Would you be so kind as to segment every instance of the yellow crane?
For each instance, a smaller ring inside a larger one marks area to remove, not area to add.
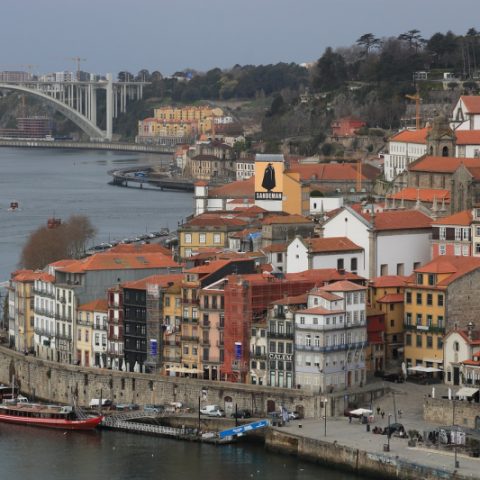
[[[420,130],[420,106],[421,98],[418,92],[414,95],[409,94],[405,95],[405,97],[411,100],[415,100],[416,116],[416,130]]]

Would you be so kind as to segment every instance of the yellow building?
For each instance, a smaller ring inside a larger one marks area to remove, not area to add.
[[[77,311],[76,328],[76,337],[75,341],[76,351],[76,361],[78,365],[90,367],[92,363],[92,342],[93,324],[94,312],[88,303],[79,307]]]
[[[163,322],[165,326],[163,349],[163,359],[165,370],[168,375],[173,375],[181,369],[182,365],[181,339],[182,297],[181,281],[175,281],[168,287],[164,289],[163,300]]]
[[[154,118],[166,121],[192,121],[199,122],[216,117],[220,117],[224,115],[223,109],[217,108],[213,108],[207,105],[199,106],[193,106],[188,106],[180,107],[166,106],[154,109]]]
[[[228,245],[228,234],[232,232],[244,230],[248,223],[225,212],[219,213],[205,213],[192,218],[190,221],[182,225],[178,228],[179,246],[179,254],[181,258],[187,258],[198,252],[200,249],[209,248],[226,248]]]
[[[427,264],[415,270],[412,278],[407,283],[405,289],[405,360],[408,367],[420,367],[419,372],[426,368],[440,368],[443,364],[443,338],[446,330],[452,329],[455,325],[462,326],[476,316],[476,299],[478,295],[478,279],[480,275],[480,259],[471,257],[439,256]]]
[[[34,298],[34,281],[50,275],[43,272],[35,272],[31,270],[20,270],[12,273],[8,288],[9,302],[9,338],[11,343],[15,346],[16,350],[24,352],[32,351],[34,348],[35,311]]]
[[[370,283],[370,303],[371,307],[381,312],[385,315],[385,332],[384,336],[385,348],[385,360],[387,369],[400,366],[403,360],[404,342],[404,293],[405,287],[408,277],[402,276],[382,276],[373,279]]]

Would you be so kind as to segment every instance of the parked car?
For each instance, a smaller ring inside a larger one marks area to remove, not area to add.
[[[251,411],[247,409],[238,409],[237,411],[232,413],[231,416],[233,418],[240,418],[244,419],[247,418],[251,418]]]
[[[136,404],[131,403],[129,404],[117,404],[116,406],[116,410],[123,411],[129,411],[138,410],[139,408],[140,407]]]
[[[396,373],[388,373],[390,374],[386,374],[383,376],[383,380],[386,381],[397,383],[403,383],[404,381],[404,377],[402,374]]]
[[[296,411],[292,412],[288,412],[289,419],[291,420],[300,419],[301,417],[300,413]]]
[[[217,405],[208,405],[200,409],[200,413],[208,416],[217,417],[225,417],[225,413],[223,409],[219,408],[221,407]]]
[[[404,426],[400,423],[393,423],[388,426],[384,428],[383,433],[384,435],[388,435],[390,431],[390,436],[397,432],[405,431],[404,430]]]
[[[147,404],[146,406],[145,404],[143,409],[145,413],[156,414],[162,413],[165,409],[163,405]]]

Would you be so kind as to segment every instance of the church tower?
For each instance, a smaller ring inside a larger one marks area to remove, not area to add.
[[[454,132],[450,127],[448,120],[444,115],[439,115],[434,118],[431,129],[427,135],[426,139],[427,141],[427,155],[441,157],[455,157],[456,136]]]

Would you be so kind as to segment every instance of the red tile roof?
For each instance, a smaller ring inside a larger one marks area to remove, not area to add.
[[[411,201],[416,201],[417,197],[421,202],[427,202],[431,203],[435,199],[439,202],[445,201],[446,205],[450,203],[450,191],[445,189],[432,189],[409,187],[407,187],[399,191],[394,194],[387,195],[387,198],[391,199]]]
[[[456,138],[456,145],[480,145],[480,131],[476,130],[458,130],[455,132]]]
[[[148,244],[120,244],[113,247],[108,250],[109,253],[129,253],[133,254],[154,253],[160,253],[168,256],[171,255],[171,251],[167,248],[161,245],[153,243]]]
[[[73,263],[71,263],[66,266],[56,269],[62,272],[73,273],[82,273],[88,271],[108,270],[131,269],[146,269],[161,268],[178,267],[179,265],[169,257],[160,253],[144,253],[139,255],[128,253],[117,253],[105,252],[96,254],[81,260],[77,260]]]
[[[411,143],[426,144],[426,139],[427,135],[432,128],[423,128],[418,130],[404,130],[396,134],[389,139],[390,142],[400,142]]]
[[[473,219],[472,212],[471,210],[466,210],[459,212],[449,216],[438,219],[432,222],[433,225],[453,225],[466,226],[470,226]]]
[[[314,224],[311,220],[301,215],[295,214],[289,215],[273,215],[265,218],[262,223],[265,225],[282,224],[294,224],[298,223],[307,224]]]
[[[226,213],[222,212],[223,213],[204,213],[194,217],[181,227],[188,227],[192,226],[199,227],[211,228],[216,227],[240,227],[248,225],[245,221],[235,217],[231,214]]]
[[[254,197],[254,175],[248,179],[234,182],[219,187],[211,188],[209,191],[209,197],[234,198],[245,198],[249,199]]]
[[[11,278],[13,281],[22,282],[33,282],[36,280],[41,280],[45,282],[53,282],[55,279],[55,277],[45,272],[40,271],[24,270],[18,270],[13,272]]]
[[[468,169],[477,167],[480,168],[480,158],[468,158],[446,157],[424,156],[413,162],[409,165],[408,170],[413,172],[418,171],[424,172],[447,173],[452,173],[456,171],[462,163]]]
[[[291,167],[288,172],[291,172],[300,174],[300,180],[305,181],[356,181],[357,179],[358,168],[356,163],[323,163],[319,164],[299,164]],[[376,178],[380,174],[380,170],[368,164],[362,164],[361,175],[362,180],[371,180]]]
[[[357,284],[347,280],[340,280],[322,287],[319,289],[328,292],[336,292],[351,291],[355,291],[366,290],[367,287]]]
[[[363,248],[359,246],[346,237],[331,237],[327,238],[309,238],[305,239],[305,241],[309,247],[309,251],[313,253],[322,253],[344,251],[356,251],[363,250]]]
[[[370,283],[373,287],[377,288],[381,288],[404,287],[409,278],[408,276],[392,275],[386,275],[384,276],[380,276],[372,279]]]
[[[288,244],[286,243],[276,243],[265,247],[261,248],[261,251],[265,253],[274,253],[285,252],[287,249]]]
[[[342,297],[334,294],[330,292],[324,291],[320,288],[313,288],[310,293],[313,295],[319,296],[329,301],[334,301],[341,300],[344,298]]]
[[[83,311],[90,311],[107,312],[108,310],[108,304],[106,299],[97,299],[82,305],[78,307],[78,310]]]
[[[460,99],[464,104],[469,113],[474,114],[479,114],[480,112],[480,96],[461,96]]]
[[[184,274],[181,273],[177,274],[154,275],[137,280],[133,281],[125,282],[121,284],[123,288],[126,288],[140,290],[146,290],[148,285],[157,285],[161,287],[167,287],[172,284],[179,283],[184,279]]]
[[[322,307],[313,307],[313,308],[301,310],[299,310],[295,313],[306,314],[329,315],[333,315],[342,313],[346,310],[329,310]]]
[[[403,303],[404,301],[404,295],[402,294],[395,294],[391,293],[393,294],[387,294],[376,301],[379,303]]]
[[[415,270],[416,273],[425,273],[452,274],[437,284],[437,286],[447,286],[455,280],[466,274],[479,268],[480,268],[480,257],[472,257],[454,256],[448,255],[450,256],[439,256],[423,266]],[[413,277],[412,284],[416,281]]]
[[[432,220],[425,214],[417,210],[400,210],[396,211],[386,211],[375,213],[375,229],[379,231],[399,230],[410,229],[423,229],[430,228]]]
[[[308,299],[308,295],[306,294],[301,294],[303,295],[292,296],[286,297],[279,300],[277,300],[271,303],[271,305],[294,305],[307,304]]]
[[[237,262],[242,261],[251,261],[251,258],[237,258],[230,259],[224,259],[214,260],[208,263],[194,267],[185,271],[185,273],[193,273],[202,275],[205,274],[210,274],[218,270],[233,261]]]

